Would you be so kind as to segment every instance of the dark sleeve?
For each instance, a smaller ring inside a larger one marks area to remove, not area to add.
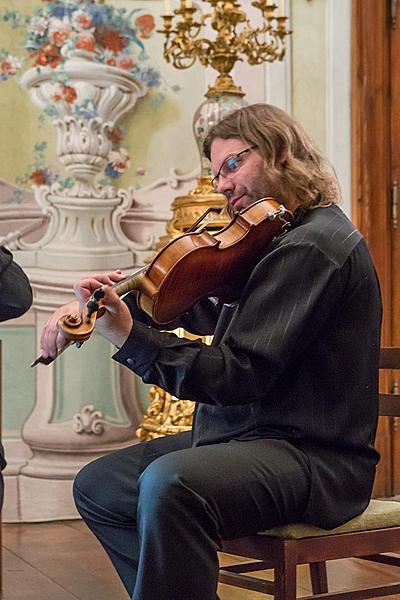
[[[189,398],[203,403],[226,405],[252,402],[265,397],[290,360],[294,351],[304,344],[310,344],[329,318],[330,313],[337,304],[340,285],[340,270],[312,245],[300,245],[296,247],[288,244],[273,251],[258,264],[243,292],[236,314],[218,345],[208,346],[199,340],[185,340],[171,334],[158,331],[146,324],[136,323],[123,347],[113,356],[116,360],[128,366],[146,382],[157,385],[179,398]]]
[[[5,247],[0,247],[0,321],[3,321],[21,316],[29,309],[32,303],[32,290],[27,276],[19,266],[13,259],[12,254]]]
[[[207,298],[202,301],[197,303],[191,310],[170,323],[160,325],[154,322],[149,315],[139,308],[137,301],[137,296],[136,292],[131,292],[123,298],[128,307],[135,322],[139,321],[156,329],[166,331],[171,331],[182,328],[191,333],[197,335],[207,336],[213,334],[222,308],[222,303],[213,298]]]

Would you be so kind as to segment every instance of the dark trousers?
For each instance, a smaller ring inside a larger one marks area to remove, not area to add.
[[[221,540],[250,535],[278,524],[299,520],[305,508],[310,490],[310,474],[308,462],[303,453],[284,440],[262,439],[240,441],[190,448],[190,433],[184,433],[139,444],[113,453],[91,463],[82,469],[75,480],[74,495],[78,510],[89,527],[101,542],[133,600],[217,600],[218,552]]]

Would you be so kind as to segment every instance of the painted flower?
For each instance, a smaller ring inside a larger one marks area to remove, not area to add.
[[[92,16],[84,10],[79,9],[75,11],[72,15],[72,23],[74,30],[79,31],[91,30],[92,33],[95,30],[92,28],[93,22]]]
[[[124,174],[126,170],[130,167],[130,158],[125,148],[120,148],[119,151],[110,151],[108,158],[109,162],[105,170],[105,174],[112,179],[115,179],[119,177]]]
[[[159,72],[152,67],[147,67],[142,70],[140,77],[141,81],[148,87],[159,87],[161,84],[161,77]]]
[[[110,66],[116,66],[116,58],[112,55],[108,56],[106,56],[104,60],[105,64],[109,65]]]
[[[105,48],[114,52],[120,52],[124,49],[126,45],[125,40],[121,33],[115,30],[110,29],[103,32],[101,36],[101,41]]]
[[[59,19],[63,19],[63,17],[67,14],[67,10],[66,6],[62,5],[64,4],[63,0],[57,0],[57,2],[54,2],[54,0],[45,0],[45,2],[49,2],[50,6],[49,8],[51,16]],[[82,0],[78,0],[79,2]]]
[[[49,21],[48,17],[39,16],[35,16],[31,18],[27,31],[28,35],[32,34],[37,36],[44,37],[47,32]]]
[[[58,174],[51,171],[46,167],[38,167],[30,174],[30,178],[34,185],[49,185],[55,182],[58,178]]]
[[[36,170],[32,172],[31,176],[30,176],[34,184],[39,185],[45,185],[46,183],[46,175],[44,171],[44,169],[36,169]]]
[[[61,47],[72,34],[72,26],[70,21],[67,16],[62,19],[50,19],[48,31],[49,40],[54,46]]]
[[[76,102],[74,106],[74,114],[79,117],[83,119],[88,120],[95,118],[98,114],[94,105],[91,100],[86,99],[80,102]]]
[[[74,103],[78,96],[76,90],[71,86],[64,85],[63,88],[63,96],[65,101],[70,104]]]
[[[5,80],[16,73],[19,68],[23,65],[19,59],[7,53],[1,60],[0,65],[0,80]]]
[[[57,103],[63,101],[67,102],[69,104],[73,104],[76,100],[78,96],[76,90],[71,86],[66,85],[59,82],[53,85],[53,92],[51,96],[53,101]]]
[[[118,126],[114,126],[113,128],[108,130],[107,135],[108,138],[113,144],[118,145],[121,143],[122,139],[122,132],[120,127]]]
[[[95,48],[95,38],[93,34],[89,32],[82,32],[78,34],[75,45],[76,48],[86,50],[90,52],[94,52]]]
[[[128,10],[124,8],[117,8],[104,2],[93,0],[42,0],[42,7],[35,9],[34,16],[26,17],[17,11],[8,11],[3,17],[4,22],[9,20],[13,27],[25,24],[27,28],[27,37],[24,45],[28,52],[35,68],[61,67],[68,58],[71,51],[77,49],[95,54],[96,61],[123,69],[140,79],[148,87],[158,87],[161,83],[160,74],[153,68],[146,68],[149,58],[143,40],[148,39],[155,28],[155,21],[152,15],[139,9]],[[4,80],[8,67],[6,63],[0,76]],[[0,61],[5,55],[0,54]]]
[[[59,47],[50,44],[46,44],[36,52],[31,55],[34,60],[34,66],[49,66],[55,68],[59,65],[62,60],[62,58]]]
[[[140,37],[144,39],[148,39],[153,30],[155,26],[155,22],[154,17],[150,14],[144,14],[136,18],[135,24],[138,29],[140,33]]]
[[[63,85],[60,83],[57,83],[53,84],[53,89],[51,95],[52,100],[57,103],[61,101],[63,98]]]
[[[131,55],[127,54],[122,54],[116,58],[115,65],[120,68],[122,69],[129,70],[133,68],[134,64],[134,62]]]

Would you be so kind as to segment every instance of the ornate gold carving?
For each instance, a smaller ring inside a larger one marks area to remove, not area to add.
[[[277,10],[277,5],[267,0],[254,0],[251,4],[261,12],[263,19],[263,26],[253,28],[246,14],[241,8],[238,0],[207,0],[211,5],[212,10],[196,19],[197,8],[188,5],[187,0],[180,0],[180,8],[174,10],[172,15],[163,15],[164,27],[160,32],[165,35],[164,50],[164,58],[178,69],[190,68],[198,58],[203,66],[210,66],[219,72],[216,82],[207,92],[207,97],[224,94],[245,95],[240,87],[235,84],[230,73],[237,61],[241,61],[243,55],[251,65],[283,59],[286,48],[284,38],[291,33],[286,27],[287,17]],[[216,38],[212,40],[200,37],[203,27],[208,27],[210,31],[216,32]]]
[[[149,390],[150,404],[141,426],[136,433],[141,441],[146,441],[167,435],[171,435],[180,432],[190,430],[192,425],[192,417],[194,409],[194,402],[189,400],[180,400],[158,387],[154,386]]]

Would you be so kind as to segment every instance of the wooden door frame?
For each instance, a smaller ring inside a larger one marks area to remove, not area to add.
[[[351,152],[352,162],[352,220],[364,235],[373,258],[380,280],[384,309],[382,343],[389,346],[392,342],[391,335],[392,328],[391,317],[391,254],[390,237],[391,233],[390,210],[391,178],[391,129],[390,80],[390,25],[389,2],[385,0],[352,0],[352,90],[351,94],[352,146]]]
[[[364,235],[376,267],[381,286],[383,305],[382,345],[390,345],[392,341],[393,320],[392,315],[392,275],[391,204],[392,166],[391,145],[392,141],[391,122],[391,24],[389,0],[352,0],[352,67],[351,71],[352,171],[352,220]],[[388,496],[393,493],[396,446],[396,438],[393,434],[390,419],[381,420],[378,428],[376,444],[381,454],[381,461],[378,467],[373,495]]]

